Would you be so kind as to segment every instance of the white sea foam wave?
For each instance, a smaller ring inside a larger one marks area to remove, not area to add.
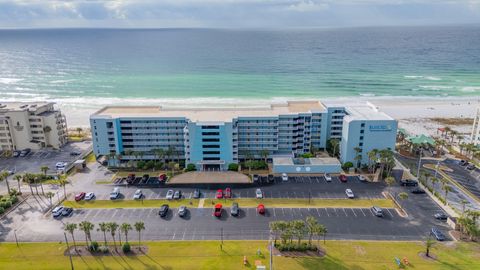
[[[25,79],[19,78],[0,78],[0,83],[3,84],[13,84],[24,80]]]
[[[426,90],[439,91],[451,89],[453,89],[453,86],[437,85],[419,85],[419,87]]]
[[[48,82],[51,84],[60,84],[67,83],[75,81],[75,79],[69,79],[65,80],[55,80]]]
[[[463,87],[459,90],[462,92],[475,92],[480,91],[480,87],[466,86],[467,87]]]

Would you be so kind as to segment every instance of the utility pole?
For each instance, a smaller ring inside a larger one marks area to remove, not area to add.
[[[67,249],[69,256],[71,267],[72,270],[74,270],[73,262],[72,260],[72,256],[70,251],[67,237],[66,232],[64,232],[64,235],[67,246]]]
[[[17,237],[16,230],[14,230],[14,234],[17,247],[19,246]]]
[[[422,155],[422,148],[420,148],[419,158],[417,168],[417,179],[420,179],[420,170]]]
[[[438,170],[438,168],[440,164],[440,160],[439,160],[436,165],[435,168],[435,174],[434,178],[437,178]]]
[[[309,191],[309,205],[311,202],[311,191]]]
[[[272,270],[273,270],[273,241],[272,243],[271,239],[270,237],[269,245],[270,255],[269,262],[270,266],[269,269]]]
[[[221,229],[221,242],[220,247],[223,252],[223,226]]]

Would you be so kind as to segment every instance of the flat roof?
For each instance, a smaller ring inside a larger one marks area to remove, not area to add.
[[[226,122],[230,121],[234,118],[243,117],[274,117],[280,115],[285,115],[302,113],[321,112],[325,112],[327,108],[319,101],[288,101],[283,103],[277,103],[265,106],[237,107],[223,107],[197,108],[181,108],[158,106],[108,106],[103,108],[92,115],[92,117],[101,116],[114,118],[141,117],[156,117],[175,118],[184,117],[196,122],[201,121],[221,121]]]
[[[11,111],[24,111],[28,109],[35,109],[35,110],[43,106],[54,104],[53,102],[0,102],[0,112]]]
[[[373,105],[369,103],[363,105],[349,106],[346,107],[346,112],[347,110],[348,115],[346,116],[347,120],[394,120],[394,119],[385,113],[380,111]]]
[[[303,164],[295,162],[296,159],[295,159],[291,157],[274,157],[273,160],[273,164],[276,165],[283,165],[300,166],[331,165],[341,165],[340,161],[338,159],[329,157],[327,158],[305,158],[305,163]]]

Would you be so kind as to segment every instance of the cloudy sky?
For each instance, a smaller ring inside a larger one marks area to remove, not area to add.
[[[480,24],[480,0],[102,0],[0,0],[0,28],[70,27],[151,27],[155,28],[170,27],[252,28],[338,27],[351,26],[459,24]]]

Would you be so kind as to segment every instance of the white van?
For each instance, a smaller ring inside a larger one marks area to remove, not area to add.
[[[111,193],[110,194],[110,199],[113,200],[118,199],[119,195],[120,197],[120,192],[119,187],[115,187]]]

